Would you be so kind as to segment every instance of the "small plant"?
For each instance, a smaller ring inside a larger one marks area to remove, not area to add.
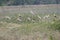
[[[53,38],[50,34],[49,40],[53,40]]]
[[[52,25],[51,23],[51,27],[52,29],[60,31],[60,20],[55,21]]]

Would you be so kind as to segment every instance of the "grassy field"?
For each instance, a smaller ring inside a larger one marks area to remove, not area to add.
[[[29,5],[31,6],[28,5],[24,7],[20,6],[4,6],[1,8],[0,6],[0,40],[60,40],[60,6],[59,8],[60,5],[58,5],[58,12],[57,9],[57,5],[51,5],[53,4],[49,5],[36,5],[38,6],[34,5]]]

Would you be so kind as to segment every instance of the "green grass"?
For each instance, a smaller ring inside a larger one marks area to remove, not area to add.
[[[35,39],[43,40],[44,39],[44,35],[47,38],[46,40],[48,39],[48,40],[54,40],[52,39],[52,36],[57,35],[56,32],[54,32],[54,30],[51,31],[48,27],[50,26],[49,23],[45,23],[44,21],[43,23],[22,23],[22,24],[17,24],[17,23],[5,23],[4,21],[3,23],[0,23],[1,25],[0,25],[0,28],[3,34],[2,35],[4,34],[5,36],[8,36],[7,38],[10,37],[11,34],[14,37],[15,36],[16,37],[15,35],[19,36],[18,36],[23,38],[24,37],[24,34],[26,36],[27,35],[27,39],[29,39],[28,37],[29,37],[29,34],[30,36],[34,36],[32,40]],[[58,36],[55,36],[55,37],[58,37]],[[4,28],[4,30],[2,28]],[[4,32],[6,32],[5,34]],[[55,34],[53,35],[53,33]],[[42,35],[41,37],[40,35]],[[22,35],[22,36],[19,35]],[[52,35],[52,36],[49,35]],[[7,34],[9,34],[7,35]],[[16,34],[14,35],[14,34]],[[0,33],[1,33],[1,32]],[[1,35],[1,34],[0,34]],[[8,36],[9,35],[9,36]],[[36,36],[35,36],[36,35]],[[4,38],[4,37],[3,38]],[[36,38],[35,38],[36,37]]]
[[[60,21],[57,20],[59,20],[58,17],[60,17],[60,12],[58,13],[57,14],[57,10],[56,6],[52,5],[54,6],[49,6],[49,8],[47,4],[47,6],[41,6],[37,5],[35,8],[34,6],[32,7],[33,6],[25,8],[21,8],[21,10],[15,10],[17,11],[13,10],[12,11],[6,10],[4,13],[3,10],[1,14],[0,12],[0,34],[0,39],[5,40],[60,40],[60,31],[59,33],[60,29]],[[45,19],[44,21],[43,17],[46,15],[50,15],[50,19]],[[5,19],[6,18],[1,18],[1,17],[5,17],[3,16],[7,16],[11,17],[11,20]],[[16,20],[20,15],[22,20],[21,22]],[[31,9],[34,13],[35,13],[37,14],[33,15],[30,13]],[[42,17],[43,18],[41,20],[36,16],[38,15]],[[56,18],[53,16],[54,12],[57,16],[57,18]],[[30,17],[31,19],[29,22],[27,19],[27,17]],[[34,21],[36,22],[32,22],[32,19],[36,20]],[[60,6],[58,9],[60,10]],[[6,6],[5,10],[7,8]],[[15,9],[14,7],[13,9]],[[10,7],[10,9],[11,9],[11,8]],[[16,9],[17,9],[17,8],[16,7]],[[47,10],[47,8],[48,8],[48,9]],[[19,12],[18,13],[18,11],[19,11]],[[13,12],[14,12],[14,13],[13,14]],[[56,20],[55,21],[55,19],[56,19]],[[39,22],[39,20],[40,20],[40,21]],[[53,22],[55,23],[52,23]]]
[[[60,20],[56,20],[52,25],[51,23],[51,28],[54,30],[56,30],[60,31]]]

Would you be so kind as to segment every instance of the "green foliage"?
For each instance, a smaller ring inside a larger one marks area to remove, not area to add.
[[[26,5],[24,4],[29,5],[40,4],[60,4],[60,1],[58,0],[0,0],[0,6],[5,5],[9,6],[12,5]]]
[[[51,27],[52,29],[60,31],[60,20],[56,21],[51,25]]]
[[[49,40],[53,40],[53,37],[51,36],[50,35]]]

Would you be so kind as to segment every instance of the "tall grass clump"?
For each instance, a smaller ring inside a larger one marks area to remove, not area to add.
[[[49,40],[53,40],[53,38],[50,34]]]
[[[56,22],[55,20],[53,24],[51,24],[51,28],[54,30],[56,30],[60,31],[60,20],[56,20]]]

